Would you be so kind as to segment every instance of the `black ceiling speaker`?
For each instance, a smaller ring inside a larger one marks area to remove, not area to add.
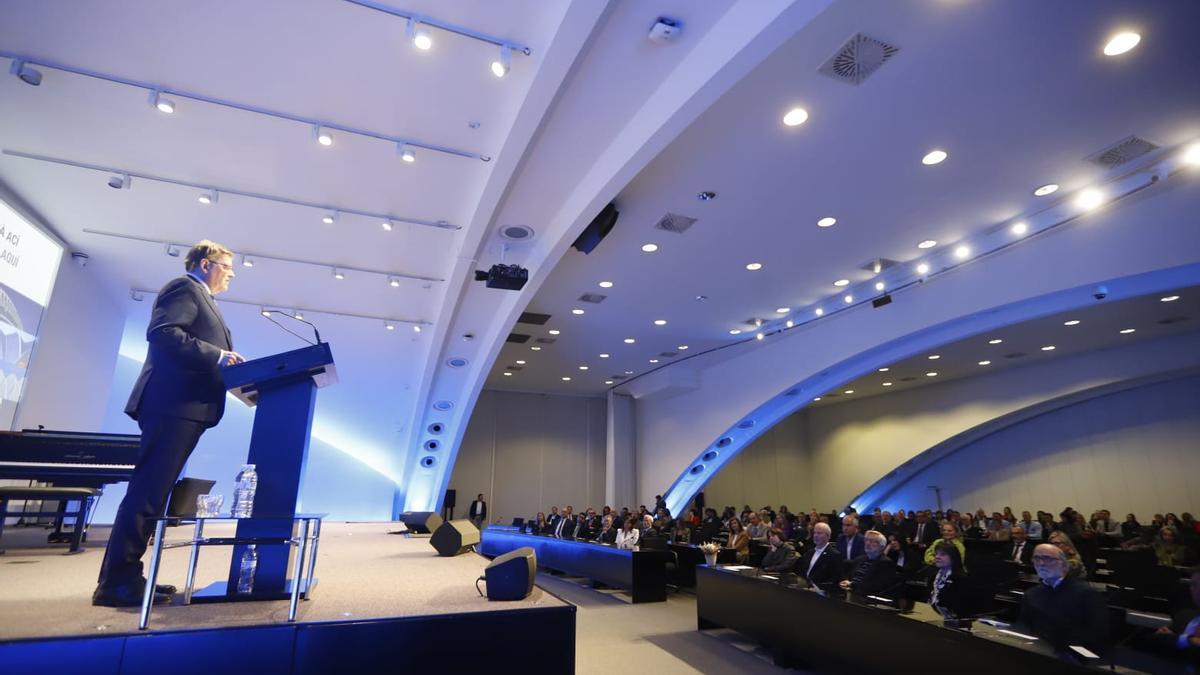
[[[593,220],[578,237],[572,245],[575,249],[585,254],[592,252],[596,247],[609,233],[616,223],[619,213],[613,203],[609,203]]]

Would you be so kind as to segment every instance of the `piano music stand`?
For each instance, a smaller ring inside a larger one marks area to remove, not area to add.
[[[328,342],[311,346],[223,368],[224,384],[234,396],[248,405],[257,407],[247,462],[255,465],[259,479],[251,518],[239,521],[235,535],[237,539],[282,541],[292,539],[300,487],[307,456],[317,389],[338,382]],[[241,558],[246,548],[245,544],[234,545],[228,580],[215,582],[193,595],[192,602],[212,602],[285,599],[291,596],[291,581],[287,577],[292,546],[266,545],[257,548],[258,560],[253,594],[236,594]],[[308,578],[300,596],[306,597],[317,580]]]

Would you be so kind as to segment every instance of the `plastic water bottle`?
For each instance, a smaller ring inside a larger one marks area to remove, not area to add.
[[[247,594],[252,592],[258,557],[255,544],[251,544],[246,549],[241,559],[237,588],[238,594]]]
[[[252,516],[253,506],[257,483],[257,476],[254,464],[245,464],[237,476],[234,494],[233,517],[238,518],[248,518]]]

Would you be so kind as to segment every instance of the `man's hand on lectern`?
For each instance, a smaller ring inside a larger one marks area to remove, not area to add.
[[[244,357],[235,352],[222,350],[218,365],[222,367],[239,364],[245,361]]]

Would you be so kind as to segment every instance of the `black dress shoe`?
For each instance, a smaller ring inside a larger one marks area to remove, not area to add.
[[[177,589],[176,586],[168,584],[156,584],[155,588],[155,592],[159,594],[173,595],[177,593]],[[144,589],[144,584],[146,583],[146,579],[142,577],[141,581]]]
[[[144,586],[119,586],[121,587],[109,588],[97,587],[92,599],[92,604],[96,606],[117,607],[141,607],[143,599]],[[170,602],[171,595],[155,592],[153,600],[154,605]]]

